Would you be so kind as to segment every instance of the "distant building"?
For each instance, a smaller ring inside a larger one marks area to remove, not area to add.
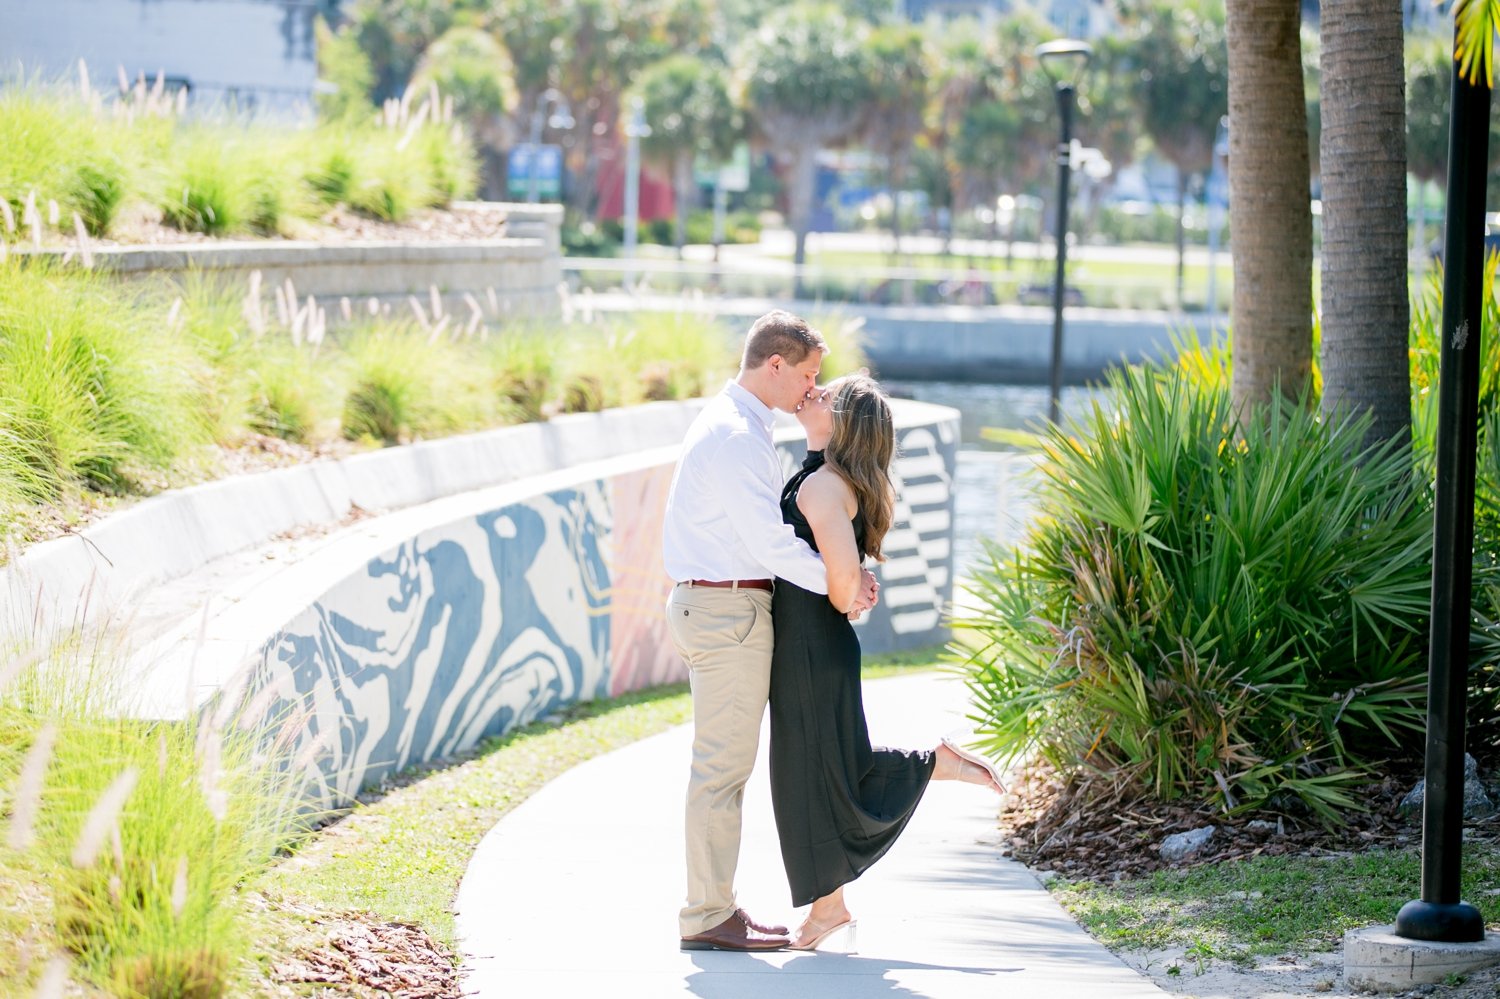
[[[1453,28],[1453,14],[1450,5],[1432,2],[1434,0],[1403,0],[1402,5],[1405,26],[1408,30],[1452,32]]]
[[[1114,0],[896,0],[909,20],[922,20],[929,16],[948,18],[971,16],[984,21],[998,20],[1021,9],[1030,9],[1052,24],[1061,35],[1087,39],[1095,38],[1114,29],[1118,23],[1113,8]]]
[[[317,75],[313,25],[316,16],[336,4],[337,0],[0,0],[0,81],[20,73],[45,80],[78,79],[78,61],[85,60],[95,88],[113,87],[122,71],[131,82],[144,75],[152,83],[160,73],[169,89],[186,91],[191,109],[231,107],[247,112],[284,117],[310,112]]]

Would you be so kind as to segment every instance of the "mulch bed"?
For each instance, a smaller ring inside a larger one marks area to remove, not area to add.
[[[1367,812],[1350,812],[1338,828],[1324,828],[1310,815],[1292,810],[1233,816],[1205,803],[1155,801],[1137,789],[1100,778],[1087,778],[1066,782],[1048,768],[1037,766],[1024,769],[1012,785],[1010,801],[1019,802],[1001,814],[1000,827],[1008,853],[1034,869],[1053,871],[1070,879],[1117,880],[1138,878],[1164,868],[1279,855],[1333,855],[1413,846],[1421,843],[1420,818],[1401,816],[1397,805],[1422,774],[1413,768],[1390,773],[1358,790],[1353,797],[1369,806]],[[1158,851],[1164,837],[1209,825],[1217,827],[1211,840],[1187,860],[1174,864],[1165,862]],[[1500,815],[1468,824],[1467,837],[1500,838]]]
[[[455,956],[418,926],[344,912],[336,919],[318,922],[327,934],[322,945],[299,947],[291,958],[276,963],[273,968],[274,979],[288,985],[328,985],[344,995],[389,997],[393,999],[458,999],[463,996]]]

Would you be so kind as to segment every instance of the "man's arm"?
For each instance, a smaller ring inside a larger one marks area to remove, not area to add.
[[[827,578],[822,559],[782,520],[780,508],[780,471],[774,452],[767,454],[763,442],[747,434],[733,434],[722,445],[714,463],[713,481],[737,535],[760,564],[772,574],[786,579],[811,592],[827,594]]]

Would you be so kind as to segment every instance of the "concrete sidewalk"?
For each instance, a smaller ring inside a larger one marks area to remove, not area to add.
[[[1125,999],[1166,995],[1080,931],[1023,866],[998,856],[993,797],[970,784],[934,783],[904,834],[886,857],[845,892],[858,923],[856,954],[777,952],[764,955],[678,951],[676,919],[683,888],[683,799],[690,755],[690,729],[681,727],[581,765],[555,780],[502,820],[482,841],[461,887],[456,907],[469,989],[484,999],[507,997],[646,999],[687,995],[705,999],[893,997],[1043,999]],[[924,747],[961,725],[965,693],[959,681],[931,674],[870,682],[865,696],[872,737],[879,744]],[[746,794],[746,823],[738,880],[741,903],[758,919],[796,924],[780,862],[769,796],[763,731],[760,760]]]

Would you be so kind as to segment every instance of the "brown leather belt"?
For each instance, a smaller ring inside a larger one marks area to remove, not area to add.
[[[759,579],[720,581],[694,579],[688,581],[688,585],[718,588],[732,588],[768,590],[773,590],[773,579]]]

